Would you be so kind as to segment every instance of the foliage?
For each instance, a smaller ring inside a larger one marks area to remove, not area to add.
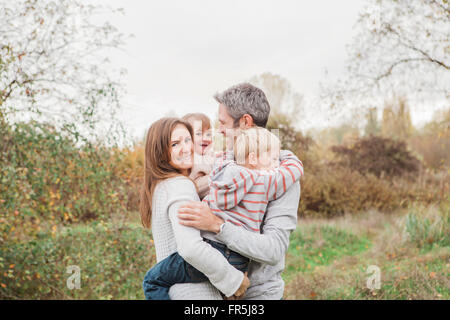
[[[305,174],[301,181],[301,197],[299,207],[299,216],[325,216],[330,217],[347,213],[358,214],[374,208],[382,212],[391,212],[407,207],[412,203],[434,204],[445,201],[449,191],[450,175],[430,175],[424,172],[420,173],[415,182],[400,177],[388,180],[385,175],[378,177],[370,173],[362,174],[347,167],[335,166],[330,164],[314,171],[309,171],[305,167]]]
[[[395,207],[397,207],[395,196],[392,192],[383,192],[388,190],[389,186],[387,182],[376,179],[372,174],[365,177],[354,171],[347,168],[331,169],[333,168],[324,168],[316,172],[308,172],[305,167],[305,175],[301,184],[302,190],[299,211],[300,216],[307,216],[324,215],[329,216],[340,215],[347,212],[351,212],[355,213],[364,211],[370,208],[376,208],[383,211],[392,209],[392,203],[395,202]]]
[[[267,129],[275,133],[278,133],[279,138],[281,142],[281,148],[284,149],[294,151],[301,159],[304,163],[304,165],[309,165],[308,159],[305,159],[306,154],[313,142],[312,138],[305,136],[299,131],[294,128],[292,122],[292,118],[285,114],[279,113],[270,117],[267,125]]]
[[[0,267],[3,271],[0,275],[0,299],[143,299],[142,282],[145,273],[155,262],[154,248],[150,238],[150,234],[139,225],[129,223],[125,224],[108,222],[98,220],[87,224],[63,227],[59,227],[57,232],[40,232],[31,240],[19,242],[10,240],[6,243],[0,245],[1,254],[0,259]],[[67,279],[72,275],[67,272],[67,266],[75,265],[80,268],[80,289],[70,290],[67,286]]]
[[[325,128],[315,133],[314,139],[320,142],[321,145],[329,146],[338,144],[342,144],[346,145],[350,143],[355,139],[359,138],[360,134],[358,128],[352,124],[346,123],[339,124],[341,125]]]
[[[248,81],[264,91],[271,107],[271,117],[275,116],[276,117],[281,114],[286,115],[291,118],[291,124],[293,125],[304,124],[304,119],[305,115],[304,108],[304,97],[295,91],[288,80],[278,75],[267,72],[253,77]]]
[[[140,142],[135,144],[131,147],[127,147],[120,149],[114,150],[114,158],[121,159],[117,163],[115,169],[115,176],[121,179],[125,186],[127,199],[126,206],[127,211],[137,211],[139,207],[140,195],[140,191],[144,169],[144,154],[145,148],[143,142]]]
[[[362,174],[371,173],[380,178],[383,173],[385,178],[390,178],[398,176],[415,175],[419,172],[420,166],[420,161],[411,154],[408,150],[405,142],[401,141],[395,141],[391,139],[373,136],[358,139],[351,147],[341,146],[335,146],[331,148],[333,152],[341,156],[342,160],[339,164],[359,172]]]
[[[443,244],[426,251],[417,250],[415,243],[401,241],[401,232],[405,227],[406,219],[399,220],[394,216],[373,212],[369,214],[347,216],[330,219],[300,220],[299,226],[291,235],[283,278],[286,282],[285,299],[448,299],[450,295],[448,280],[449,252]],[[154,245],[149,240],[151,235],[138,224],[127,219],[124,223],[97,221],[58,228],[56,233],[40,233],[30,241],[19,242],[11,240],[0,246],[1,253],[0,262],[0,299],[143,299],[141,284],[144,274],[155,261]],[[371,291],[366,288],[366,268],[373,263],[382,269],[381,290]],[[81,270],[81,290],[68,290],[66,282],[69,276],[66,269],[70,265],[78,265]],[[446,229],[450,221],[446,220]]]
[[[435,113],[433,120],[425,125],[422,129],[417,131],[409,140],[412,150],[413,148],[422,159],[426,166],[436,171],[443,171],[450,168],[450,109],[446,109]]]
[[[377,108],[372,107],[371,109],[370,107],[366,115],[366,124],[364,130],[364,134],[367,136],[373,135],[377,135],[379,134],[381,130],[380,125],[378,122]]]
[[[395,100],[391,102],[387,102],[383,110],[382,122],[381,129],[381,136],[388,137],[393,139],[402,140],[407,140],[413,133],[413,126],[411,120],[410,111],[405,98],[400,97]]]
[[[17,124],[13,126],[4,123],[0,128],[1,141],[0,146],[0,220],[1,242],[8,238],[14,237],[24,232],[34,234],[46,225],[53,227],[60,224],[65,224],[82,220],[97,219],[115,212],[125,212],[126,200],[123,195],[125,186],[121,179],[115,175],[115,169],[121,158],[114,154],[110,148],[98,145],[84,144],[80,146],[73,140],[71,134],[57,129],[51,125],[34,122]]]

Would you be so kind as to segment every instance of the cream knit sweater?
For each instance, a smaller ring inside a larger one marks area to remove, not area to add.
[[[210,282],[181,284],[177,284],[171,287],[169,293],[172,300],[190,298],[195,300],[222,299],[218,289],[227,296],[233,295],[239,287],[243,279],[243,274],[228,263],[221,253],[203,241],[199,231],[193,228],[184,226],[178,223],[177,213],[179,206],[187,201],[200,201],[193,182],[186,177],[181,176],[163,180],[155,188],[152,205],[152,231],[156,252],[156,257],[158,262],[177,251],[189,263],[207,276]]]

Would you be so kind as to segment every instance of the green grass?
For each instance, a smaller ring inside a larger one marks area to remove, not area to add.
[[[440,210],[429,210],[422,208],[421,212],[412,211],[407,214],[405,224],[405,230],[408,238],[425,252],[435,247],[439,247],[450,246],[450,217],[449,208],[447,208]]]
[[[310,225],[303,227],[300,225],[291,235],[287,258],[286,268],[283,277],[287,281],[298,272],[312,272],[318,266],[328,265],[335,260],[343,256],[348,256],[355,255],[368,249],[371,244],[369,239],[364,236],[357,236],[348,231],[342,230],[332,226],[322,225],[324,226]]]
[[[448,228],[448,220],[439,220],[443,211],[439,208],[423,209],[411,209],[407,213],[386,215],[376,212],[330,219],[299,220],[299,226],[291,235],[286,261],[286,268],[282,275],[286,283],[284,299],[450,299],[450,248],[445,238],[433,236],[432,242],[429,235],[442,235],[441,230]],[[103,221],[72,225],[53,230],[46,228],[31,239],[18,241],[9,240],[0,245],[0,299],[143,299],[141,284],[146,271],[155,263],[155,253],[150,232],[143,229],[135,216],[113,220],[107,223]],[[372,291],[366,288],[367,277],[366,270],[369,265],[377,265],[381,271],[381,289]],[[78,265],[81,270],[81,290],[68,290],[66,283],[69,275],[66,268],[71,265]],[[416,214],[415,228],[411,228],[411,221],[408,214]],[[434,229],[420,228],[421,225],[438,226]],[[436,221],[444,221],[441,226]]]
[[[283,276],[286,281],[285,299],[450,299],[450,248],[448,244],[448,210],[442,208],[412,208],[405,213],[387,215],[375,212],[357,216],[348,216],[344,218],[299,221],[299,227],[292,235],[285,271]],[[368,290],[366,269],[371,265],[379,266],[381,275],[381,289]],[[413,214],[414,220],[410,219]]]

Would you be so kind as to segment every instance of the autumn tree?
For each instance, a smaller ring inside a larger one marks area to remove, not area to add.
[[[276,117],[281,115],[288,116],[291,120],[291,125],[300,129],[303,121],[304,114],[303,110],[304,104],[304,96],[294,90],[288,80],[278,75],[267,72],[253,77],[248,81],[252,84],[258,87],[264,91],[271,107],[271,118],[269,118],[269,122]]]
[[[381,107],[385,99],[403,95],[412,101],[448,101],[450,94],[450,32],[450,12],[447,0],[370,0],[361,13],[355,27],[355,35],[353,40],[348,46],[348,58],[347,67],[348,73],[336,82],[322,86],[322,98],[333,109],[341,110],[347,108],[354,108],[367,111],[375,105]]]
[[[396,99],[388,102],[384,106],[383,112],[381,128],[381,133],[383,136],[392,138],[398,140],[407,140],[412,134],[414,130],[411,120],[410,111],[405,98],[400,97]]]
[[[417,131],[410,140],[410,143],[413,149],[422,157],[424,162],[428,167],[437,171],[441,170],[444,172],[450,168],[450,109],[443,109],[435,112],[433,119]]]
[[[124,71],[110,63],[105,52],[120,48],[124,42],[124,36],[113,26],[106,22],[101,22],[101,14],[108,12],[118,13],[120,10],[86,4],[73,0],[56,1],[44,0],[0,0],[0,119],[12,121],[32,119],[45,120],[78,136],[83,135],[90,136],[100,130],[105,137],[109,137],[121,127],[115,116],[120,107],[120,98],[123,93],[124,87],[121,79]]]
[[[288,80],[278,75],[268,73],[264,73],[260,75],[252,77],[249,82],[263,90],[268,100],[271,107],[270,116],[266,127],[274,133],[278,135],[281,141],[282,149],[287,149],[292,151],[302,159],[304,166],[309,166],[312,161],[308,157],[307,151],[313,142],[311,138],[305,135],[301,132],[303,96],[295,91]]]
[[[381,130],[380,125],[378,119],[378,113],[377,108],[373,107],[368,110],[368,111],[366,115],[366,124],[364,130],[364,134],[367,136],[373,135],[377,135],[379,134]]]

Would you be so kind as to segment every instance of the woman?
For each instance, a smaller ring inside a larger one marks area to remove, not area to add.
[[[223,255],[204,241],[197,229],[184,226],[178,223],[177,212],[180,205],[189,201],[199,201],[194,183],[188,178],[193,164],[193,153],[192,128],[189,123],[177,118],[163,118],[152,124],[147,135],[145,151],[144,182],[141,194],[140,208],[141,220],[145,228],[151,227],[155,246],[157,263],[177,251],[192,266],[206,275],[211,282],[179,284],[172,286],[170,290],[170,295],[172,299],[188,294],[191,299],[222,299],[218,289],[228,297],[243,294],[248,284],[248,278],[242,273],[229,264]],[[176,265],[172,271],[176,273]]]

